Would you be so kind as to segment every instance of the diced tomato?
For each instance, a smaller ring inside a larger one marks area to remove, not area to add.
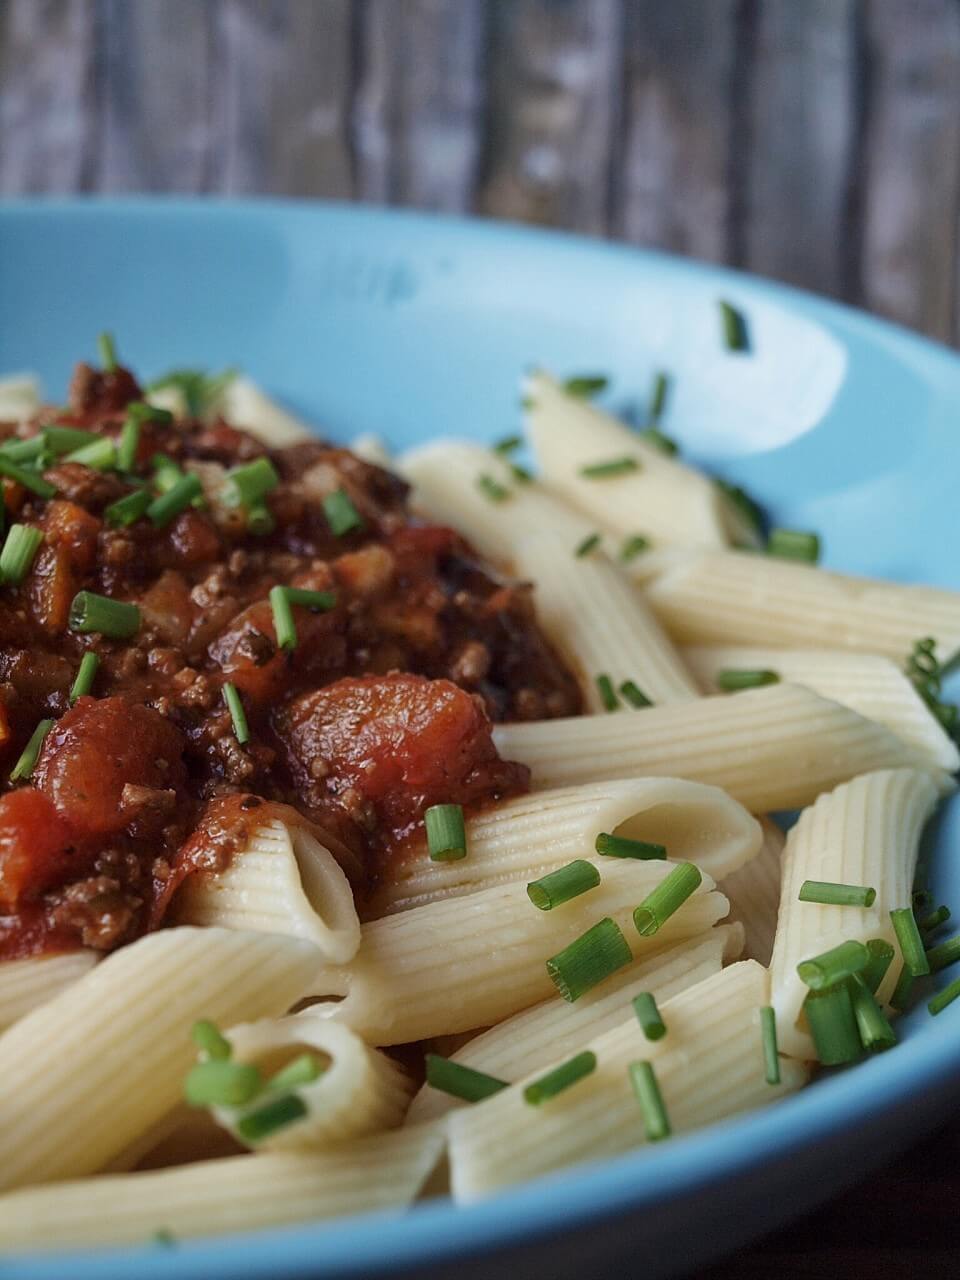
[[[66,629],[70,606],[78,587],[78,580],[71,566],[70,552],[65,546],[42,546],[34,562],[25,586],[26,595],[34,618],[39,626],[49,635],[59,635]]]
[[[277,647],[271,606],[267,600],[260,600],[244,609],[232,619],[227,628],[209,647],[210,657],[220,665],[226,677],[235,684],[241,692],[260,705],[266,705],[279,695],[286,681],[289,659],[287,652]]]
[[[121,804],[123,789],[126,783],[161,789],[182,787],[186,776],[181,756],[185,742],[180,732],[156,710],[118,697],[99,699],[84,696],[56,723],[48,735],[33,775],[37,788],[52,800],[62,817],[81,833],[106,835],[121,830],[130,821]]]
[[[53,547],[64,547],[69,554],[70,564],[83,573],[91,571],[95,565],[98,535],[101,528],[101,521],[75,503],[63,500],[53,500],[48,505],[44,514],[44,522],[47,544]]]
[[[164,555],[164,560],[180,566],[198,564],[215,560],[221,555],[222,549],[221,541],[216,529],[208,517],[197,511],[188,509],[178,515],[168,528],[166,536],[169,553]]]
[[[6,794],[0,800],[0,909],[13,910],[23,901],[35,897],[56,882],[75,859],[74,838],[69,827],[48,798],[30,786]]]

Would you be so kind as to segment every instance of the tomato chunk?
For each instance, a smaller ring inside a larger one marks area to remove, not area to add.
[[[56,723],[48,735],[33,776],[39,790],[51,800],[61,815],[80,833],[106,835],[123,829],[130,822],[130,814],[123,809],[123,791],[126,784],[159,789],[182,788],[186,776],[182,759],[184,740],[179,730],[154,709],[116,697],[101,699],[83,697]]]
[[[61,877],[71,862],[74,853],[72,832],[49,799],[30,786],[6,794],[0,800],[0,909],[13,910],[23,901],[35,897]]]

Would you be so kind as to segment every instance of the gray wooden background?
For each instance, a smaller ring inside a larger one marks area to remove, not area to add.
[[[958,341],[958,213],[960,209],[960,0],[0,0],[0,194],[151,191],[339,197],[522,219],[614,237],[742,266],[864,305],[949,342]]]

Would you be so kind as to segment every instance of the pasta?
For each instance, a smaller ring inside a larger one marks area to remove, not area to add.
[[[744,955],[769,967],[776,931],[781,879],[781,863],[785,840],[783,832],[771,819],[763,819],[763,841],[759,854],[733,873],[723,877],[719,886],[730,902],[730,917],[741,924],[745,932]]]
[[[99,956],[93,951],[77,951],[60,954],[42,955],[0,964],[0,1031],[11,1025],[33,1009],[43,1004],[77,981],[92,969]]]
[[[0,377],[0,421],[23,421],[27,419],[41,407],[39,384],[31,374]]]

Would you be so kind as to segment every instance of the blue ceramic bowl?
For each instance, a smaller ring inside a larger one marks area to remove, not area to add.
[[[644,400],[657,368],[676,376],[667,425],[687,453],[762,496],[780,523],[822,531],[829,567],[960,587],[955,541],[960,361],[947,350],[837,305],[724,270],[600,243],[510,227],[338,206],[133,200],[14,204],[0,210],[0,369],[34,369],[59,397],[74,359],[93,356],[96,332],[114,330],[123,356],[148,375],[174,365],[241,366],[290,406],[338,438],[375,430],[399,447],[443,433],[491,439],[516,425],[518,374],[533,361],[561,371],[610,371],[617,401]],[[837,1190],[935,1122],[960,1094],[960,1002],[933,1020],[922,1006],[900,1022],[904,1040],[896,1049],[766,1110],[623,1158],[563,1172],[465,1210],[434,1201],[403,1217],[366,1218],[175,1246],[0,1261],[6,1280],[280,1277],[492,1276],[509,1267],[553,1279],[641,1268],[647,1278],[676,1274],[773,1226]],[[937,899],[960,904],[958,806],[952,805],[933,834]],[[723,296],[749,316],[754,349],[750,356],[730,355],[720,344],[716,300]]]

